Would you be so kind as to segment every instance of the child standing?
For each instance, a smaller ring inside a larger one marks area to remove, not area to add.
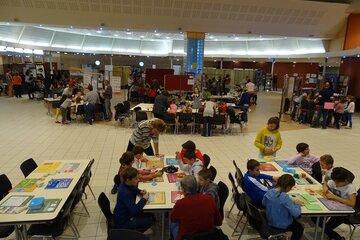
[[[340,129],[340,121],[345,110],[345,106],[346,100],[343,98],[342,97],[339,101],[335,102],[334,109],[334,124],[337,129]]]
[[[350,128],[351,130],[352,126],[352,116],[355,110],[355,106],[354,97],[350,96],[348,98],[348,104],[345,110],[346,115],[347,117],[347,121],[349,124],[349,126],[345,128]]]
[[[331,179],[323,187],[323,192],[326,197],[331,200],[339,202],[351,207],[354,208],[356,203],[356,198],[357,192],[350,180],[354,175],[350,176],[352,173],[345,169],[341,167],[337,167],[333,169],[331,175]],[[348,216],[342,216],[340,217],[332,217],[326,222],[325,227],[325,233],[330,239],[339,240],[346,239],[333,230],[343,223],[347,222]]]
[[[310,152],[309,145],[305,143],[298,143],[296,147],[298,154],[297,154],[289,159],[288,162],[289,164],[294,165],[301,168],[306,172],[311,175],[312,175],[312,165],[317,162],[319,161],[319,157],[313,156],[315,155],[310,155]]]
[[[302,237],[304,229],[302,225],[294,219],[300,217],[301,213],[300,203],[297,202],[290,199],[289,195],[287,194],[295,185],[295,181],[293,177],[288,174],[283,174],[278,180],[275,188],[269,190],[264,196],[262,202],[263,206],[265,206],[267,219],[270,226],[279,229],[283,229],[292,232],[291,240],[300,240]]]
[[[142,164],[142,162],[146,162],[145,163],[149,161],[143,154],[144,154],[144,149],[140,146],[135,146],[132,151],[132,152],[134,155],[134,164],[133,162],[132,167],[137,168],[135,169],[140,169]]]
[[[320,156],[320,164],[323,176],[323,183],[326,184],[330,179],[331,181],[331,174],[333,169],[334,161],[333,157],[331,155],[327,154]]]
[[[180,169],[183,171],[189,173],[187,174],[194,176],[198,181],[198,174],[203,168],[203,163],[198,159],[196,157],[195,153],[192,151],[187,151],[184,156],[183,159],[185,163],[185,164],[180,160],[178,160]]]
[[[69,95],[67,95],[65,100],[64,101],[60,106],[60,111],[62,116],[62,120],[61,123],[64,124],[69,124],[70,122],[67,118],[68,113],[68,109],[70,108],[72,103],[71,96]]]
[[[276,152],[281,148],[282,144],[281,133],[280,135],[279,128],[279,118],[277,117],[272,117],[268,120],[267,127],[262,128],[258,133],[257,132],[256,138],[254,143],[257,148],[259,148],[260,152],[259,154],[261,158],[265,156],[276,156]]]
[[[212,173],[209,169],[202,169],[198,174],[198,180],[199,188],[199,192],[205,194],[212,196],[214,198],[217,208],[221,207],[220,206],[218,192],[218,188],[217,184],[216,184],[211,181]]]

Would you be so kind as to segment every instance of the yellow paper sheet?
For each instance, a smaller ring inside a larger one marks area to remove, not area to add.
[[[37,167],[35,171],[33,172],[40,173],[51,173],[56,172],[61,163],[62,162],[58,162],[54,161],[56,162],[46,162]]]

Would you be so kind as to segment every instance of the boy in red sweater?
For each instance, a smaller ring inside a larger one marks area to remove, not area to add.
[[[200,233],[206,232],[212,230],[216,226],[220,226],[222,223],[222,219],[219,212],[214,200],[211,196],[202,194],[197,192],[197,182],[194,176],[186,176],[180,181],[181,188],[185,196],[184,198],[177,201],[170,215],[171,223],[171,231],[172,235],[175,240],[181,240],[185,235],[190,234],[190,235]]]
[[[182,148],[181,152],[176,152],[175,154],[177,159],[181,160],[185,165],[186,162],[184,160],[185,153],[188,151],[192,151],[196,154],[196,159],[202,160],[201,161],[204,165],[204,161],[202,152],[200,150],[196,149],[196,146],[194,142],[190,140],[182,144]]]

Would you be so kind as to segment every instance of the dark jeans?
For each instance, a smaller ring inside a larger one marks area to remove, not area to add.
[[[248,113],[249,105],[246,104],[242,106],[241,109],[242,113],[241,114],[241,121],[244,121],[246,124],[248,121]]]
[[[293,109],[291,114],[291,118],[294,122],[296,118],[296,114],[299,106],[299,103],[295,102],[294,101]]]
[[[340,121],[343,114],[342,113],[334,112],[334,124],[337,129],[340,129]]]
[[[60,107],[60,109],[62,117],[62,121],[61,122],[63,123],[67,121],[68,120],[67,117],[68,109],[66,108]]]
[[[90,103],[88,103],[84,105],[85,115],[86,121],[90,124],[92,124],[94,118],[95,106],[92,104]]]
[[[325,234],[330,238],[328,239],[341,240],[341,235],[340,235],[335,231],[333,230],[336,228],[340,225],[344,223],[345,223],[348,218],[349,217],[331,217],[327,222],[325,225]]]
[[[154,117],[156,118],[163,119],[163,114],[155,113],[153,113]]]
[[[112,116],[111,107],[111,99],[105,99],[104,105],[105,111],[105,119],[107,120],[111,120]]]
[[[203,136],[207,137],[212,135],[212,121],[213,117],[204,117],[203,120],[204,118],[204,123],[202,136]]]
[[[13,85],[13,90],[14,88],[15,95],[17,98],[22,97],[21,94],[21,85]]]
[[[154,156],[154,152],[152,147],[151,144],[148,148],[144,149],[144,153],[149,156]],[[132,144],[130,141],[128,142],[127,151],[132,151],[135,146],[136,145]]]
[[[29,99],[34,99],[35,95],[34,94],[34,88],[33,83],[26,83],[28,94]]]
[[[329,113],[329,110],[325,109],[322,107],[321,107],[320,111],[319,111],[315,121],[315,126],[319,126],[320,124],[320,118],[322,118],[321,126],[325,129],[327,126],[328,117]]]
[[[129,229],[136,230],[142,232],[143,232],[150,228],[154,223],[155,219],[153,214],[149,213],[141,213],[137,215],[131,218],[131,219],[121,226],[119,226],[120,228],[125,229]]]

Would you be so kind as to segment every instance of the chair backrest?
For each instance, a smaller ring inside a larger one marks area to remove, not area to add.
[[[203,159],[204,167],[207,168],[208,168],[209,164],[210,164],[211,160],[210,156],[206,154],[203,154]]]
[[[167,124],[175,124],[176,122],[176,115],[172,113],[168,113],[166,112],[163,117],[164,122]]]
[[[224,217],[224,206],[227,199],[229,195],[229,190],[227,186],[221,181],[218,183],[218,187],[219,205],[219,210],[222,217],[223,219]]]
[[[84,105],[78,105],[77,108],[76,115],[81,115],[85,114],[85,110]]]
[[[90,182],[92,174],[91,171],[92,165],[93,165],[95,160],[93,159],[92,159],[85,170],[83,175],[85,176],[84,189]]]
[[[135,112],[136,114],[136,112],[141,110],[141,107],[136,107],[132,110]]]
[[[211,172],[212,173],[211,180],[214,181],[214,178],[215,180],[217,174],[217,170],[214,168],[216,167],[210,166],[209,169]]]
[[[130,106],[130,102],[129,101],[125,101],[123,102],[125,110],[127,113],[129,111],[131,107]]]
[[[203,119],[203,114],[201,113],[195,113],[194,116],[194,120],[196,124],[202,124],[204,120]]]
[[[183,113],[179,112],[181,113],[177,113],[178,121],[180,123],[191,123],[193,121],[193,117],[192,113]]]
[[[232,185],[232,190],[235,195],[239,195],[240,194],[237,187],[236,186],[235,181],[233,176],[229,171],[228,177]]]
[[[262,237],[268,237],[270,230],[270,228],[267,223],[264,212],[257,207],[259,206],[254,205],[249,197],[246,197],[246,201],[247,215],[248,218],[252,219],[253,224],[255,228],[259,233]]]
[[[106,218],[108,231],[112,228],[113,228],[113,214],[111,211],[110,202],[108,198],[104,192],[102,192],[99,196],[98,200],[98,204],[101,210],[105,217]]]
[[[322,174],[321,170],[320,161],[317,162],[312,165],[312,177],[317,181],[320,183],[322,182]]]
[[[234,159],[233,162],[233,163],[235,167],[236,173],[236,179],[238,186],[240,186],[242,189],[243,185],[243,174],[239,167],[237,165]]]
[[[225,123],[225,115],[219,114],[215,114],[213,118],[213,124],[216,125],[224,125]]]
[[[5,174],[1,174],[0,177],[0,200],[2,200],[9,192],[12,188],[12,185],[10,181],[6,175]]]
[[[73,195],[74,193],[74,199],[71,209],[71,212],[80,201],[82,198],[83,192],[84,194],[85,185],[84,185],[86,178],[85,176],[82,176],[79,180],[74,189],[72,193]]]
[[[150,240],[147,236],[142,233],[133,230],[121,229],[113,229],[109,232],[107,240]]]
[[[140,122],[144,120],[147,120],[148,118],[147,113],[144,111],[137,111],[136,114],[136,122]]]
[[[25,178],[38,167],[38,166],[35,161],[31,158],[26,160],[20,165],[20,168],[22,172],[25,177]]]

